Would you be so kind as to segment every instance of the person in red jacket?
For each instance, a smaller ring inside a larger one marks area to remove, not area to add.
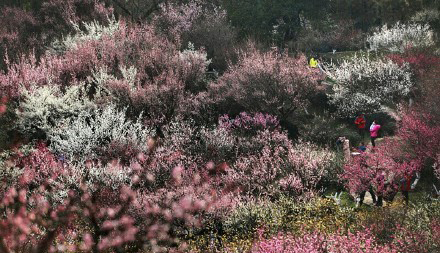
[[[354,122],[357,127],[359,133],[362,137],[364,136],[366,124],[366,120],[364,114],[360,114],[355,120]]]

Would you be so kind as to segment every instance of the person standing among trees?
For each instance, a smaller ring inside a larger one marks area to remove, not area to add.
[[[409,191],[414,190],[420,178],[420,173],[418,172],[413,173],[415,174],[411,174],[405,173],[404,177],[400,180],[401,184],[400,189],[404,198],[405,204],[408,205],[409,203]],[[413,183],[411,183],[411,182],[414,177],[415,179]]]
[[[314,58],[316,57],[311,57],[310,62],[309,60],[310,67],[315,68],[319,67],[318,66],[318,61]]]
[[[370,134],[372,146],[375,147],[375,140],[377,139],[378,135],[378,131],[380,130],[381,126],[382,125],[377,124],[377,122],[375,119],[370,127]]]
[[[364,137],[365,128],[366,126],[366,122],[365,115],[362,113],[355,119],[354,124],[357,126],[358,132],[361,136],[362,137]]]

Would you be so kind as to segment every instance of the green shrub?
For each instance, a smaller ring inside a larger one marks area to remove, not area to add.
[[[344,124],[332,118],[326,118],[322,116],[317,115],[301,128],[301,135],[304,140],[312,142],[321,145],[327,145],[332,147],[336,147],[336,142],[339,137],[343,136],[350,140],[351,145],[357,145],[362,139],[361,137],[354,128],[352,129],[348,127]]]

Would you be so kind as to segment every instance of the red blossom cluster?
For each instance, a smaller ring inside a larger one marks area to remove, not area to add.
[[[2,96],[0,99],[0,115],[4,114],[5,113],[7,109],[8,97],[6,96]]]
[[[410,50],[402,54],[391,54],[387,55],[388,58],[400,65],[407,63],[412,67],[418,76],[424,75],[428,72],[434,67],[440,66],[440,58],[433,55],[429,55],[428,53],[416,52]]]

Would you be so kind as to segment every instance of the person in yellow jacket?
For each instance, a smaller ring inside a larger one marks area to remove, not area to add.
[[[318,61],[314,59],[316,58],[312,57],[309,62],[310,66],[313,68],[317,68],[318,66]]]

